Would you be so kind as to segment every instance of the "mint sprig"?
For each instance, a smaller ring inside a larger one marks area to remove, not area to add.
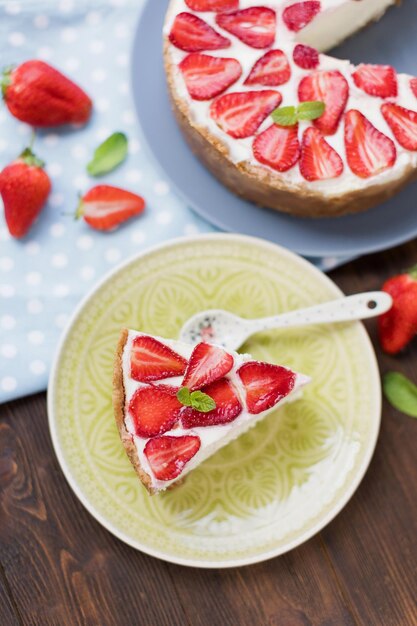
[[[325,103],[320,101],[307,101],[300,103],[297,107],[291,106],[279,107],[272,112],[271,117],[276,124],[283,126],[293,126],[299,121],[309,121],[321,117],[325,110]]]
[[[206,413],[216,408],[216,404],[214,400],[209,395],[205,393],[200,391],[196,391],[190,392],[189,388],[183,386],[176,394],[178,401],[185,406],[190,407],[202,413]]]
[[[92,176],[100,176],[113,170],[126,159],[128,148],[128,140],[126,135],[121,132],[115,132],[110,136],[101,144],[97,148],[94,153],[93,158],[87,165],[87,172]]]
[[[411,417],[417,417],[417,386],[399,372],[388,372],[383,379],[383,388],[385,396],[394,408]]]

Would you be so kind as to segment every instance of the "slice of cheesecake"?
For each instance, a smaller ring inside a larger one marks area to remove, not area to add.
[[[116,421],[123,445],[140,479],[151,494],[162,491],[181,480],[189,472],[218,450],[246,431],[278,406],[297,397],[301,388],[310,381],[308,377],[281,366],[256,361],[249,355],[226,351],[218,345],[203,342],[194,346],[178,341],[165,339],[123,328],[115,357],[113,401]]]

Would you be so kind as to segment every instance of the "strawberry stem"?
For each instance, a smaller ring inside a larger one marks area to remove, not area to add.
[[[81,195],[79,198],[79,202],[76,209],[75,213],[72,215],[74,215],[74,219],[77,220],[81,218],[84,214],[84,205]]]
[[[45,162],[39,158],[35,155],[31,148],[31,146],[25,148],[21,154],[20,153],[19,158],[27,164],[27,165],[42,168],[45,166]]]
[[[407,274],[411,276],[413,279],[417,280],[417,265],[413,265],[407,272]]]
[[[7,87],[11,84],[11,75],[12,71],[14,68],[14,66],[8,66],[3,69],[2,77],[1,75],[0,82],[0,86],[3,98],[6,96]]]

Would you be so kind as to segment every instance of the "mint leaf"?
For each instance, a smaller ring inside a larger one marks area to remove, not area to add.
[[[176,395],[177,398],[179,402],[185,406],[192,406],[192,403],[190,391],[187,387],[184,387],[180,388]]]
[[[319,118],[323,114],[325,110],[325,106],[324,102],[318,101],[307,101],[299,104],[297,108],[297,116],[298,120],[313,120]]]
[[[127,155],[128,147],[128,140],[125,134],[120,132],[115,132],[109,137],[95,150],[93,158],[87,166],[88,173],[92,176],[100,176],[111,171],[124,161]]]
[[[391,404],[395,408],[405,414],[412,417],[417,417],[417,386],[413,384],[410,380],[398,372],[388,372],[383,379],[383,389],[386,397]]]
[[[216,408],[216,404],[214,400],[207,394],[200,391],[195,391],[191,393],[191,407],[200,412],[206,413]]]
[[[297,109],[293,106],[287,106],[285,107],[279,107],[272,112],[271,116],[274,122],[279,125],[284,126],[291,126],[297,124]]]

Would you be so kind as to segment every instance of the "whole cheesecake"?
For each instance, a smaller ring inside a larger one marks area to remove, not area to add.
[[[417,78],[396,72],[391,66],[364,63],[357,66],[321,53],[381,16],[395,0],[329,0],[297,2],[274,0],[263,2],[252,0],[171,0],[164,25],[164,55],[169,91],[180,128],[194,152],[217,178],[235,193],[257,204],[300,216],[331,217],[365,210],[387,199],[417,177]]]

